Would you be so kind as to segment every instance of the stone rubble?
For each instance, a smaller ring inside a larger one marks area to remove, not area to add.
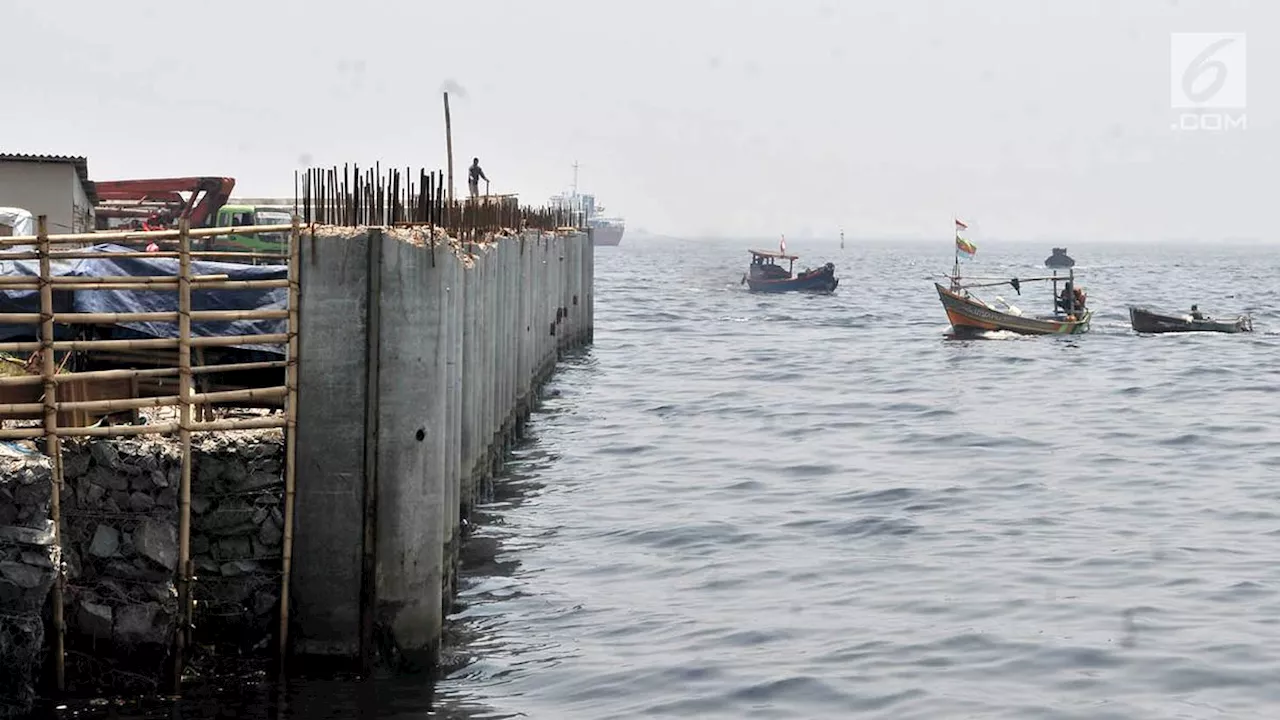
[[[31,712],[36,696],[35,686],[44,657],[44,626],[42,612],[56,576],[55,571],[59,558],[53,539],[53,524],[48,520],[51,497],[51,466],[48,458],[14,443],[0,442],[0,717],[16,717]]]
[[[154,691],[172,666],[171,650],[178,625],[179,497],[181,462],[176,441],[169,438],[64,440],[63,547],[58,555],[49,518],[51,470],[48,457],[10,443],[0,443],[0,718],[26,707],[34,697],[31,680],[40,669],[45,643],[42,615],[59,564],[64,568],[68,689],[94,689],[108,683],[115,692]],[[193,443],[191,554],[197,579],[193,587],[195,649],[215,648],[219,654],[248,654],[265,648],[277,625],[283,536],[283,436],[278,432],[195,437]]]
[[[283,538],[284,442],[281,432],[262,437],[209,438],[195,453],[192,506],[192,556],[199,579],[194,590],[197,603],[195,643],[219,646],[223,655],[247,654],[264,647],[277,627]]]

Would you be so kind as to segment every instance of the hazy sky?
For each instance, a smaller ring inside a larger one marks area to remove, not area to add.
[[[581,163],[580,186],[636,227],[673,235],[835,234],[949,236],[953,212],[972,224],[972,238],[1269,237],[1280,172],[1280,1],[1166,0],[878,0],[426,1],[230,0],[208,3],[11,0],[6,3],[6,110],[0,118],[1,151],[87,155],[94,179],[227,174],[237,179],[237,195],[292,195],[295,168],[346,163],[445,166],[441,88],[452,84],[456,184],[465,193],[465,166],[478,154],[496,192],[517,192],[534,204],[570,185],[574,160]],[[1219,133],[1172,129],[1179,112],[1171,107],[1170,32],[1247,32],[1247,127]]]

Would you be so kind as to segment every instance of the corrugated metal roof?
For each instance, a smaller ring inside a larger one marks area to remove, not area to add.
[[[0,153],[0,162],[24,162],[62,164],[70,164],[74,166],[90,203],[96,204],[99,199],[93,182],[89,180],[87,166],[87,158],[82,156],[74,156],[39,154]]]

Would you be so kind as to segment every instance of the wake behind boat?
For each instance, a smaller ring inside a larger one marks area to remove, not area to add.
[[[956,219],[956,255],[955,266],[948,286],[935,282],[935,286],[954,332],[959,337],[991,331],[1008,331],[1025,335],[1075,334],[1088,332],[1092,313],[1087,307],[1087,297],[1083,290],[1075,286],[1074,270],[1069,270],[1066,277],[1059,276],[1056,271],[1050,276],[1027,278],[972,278],[966,283],[959,274],[959,260],[961,252],[971,258],[977,251],[976,245],[959,236],[959,230],[968,226]],[[996,296],[1003,308],[997,307],[973,295],[971,289],[1009,286],[1020,296],[1022,284],[1031,282],[1051,282],[1053,309],[1052,314],[1027,315],[1019,308]],[[1061,282],[1064,286],[1060,294],[1058,286]]]
[[[1241,315],[1229,320],[1219,320],[1200,315],[1198,307],[1193,305],[1191,314],[1181,315],[1158,312],[1149,308],[1133,306],[1129,308],[1132,330],[1141,334],[1154,334],[1178,332],[1205,332],[1236,333],[1253,331],[1252,318],[1248,315]]]

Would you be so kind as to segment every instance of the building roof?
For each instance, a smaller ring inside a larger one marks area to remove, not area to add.
[[[33,154],[0,153],[0,162],[23,162],[73,165],[75,169],[90,203],[96,204],[99,199],[93,182],[88,179],[87,160],[84,156],[69,156]]]

